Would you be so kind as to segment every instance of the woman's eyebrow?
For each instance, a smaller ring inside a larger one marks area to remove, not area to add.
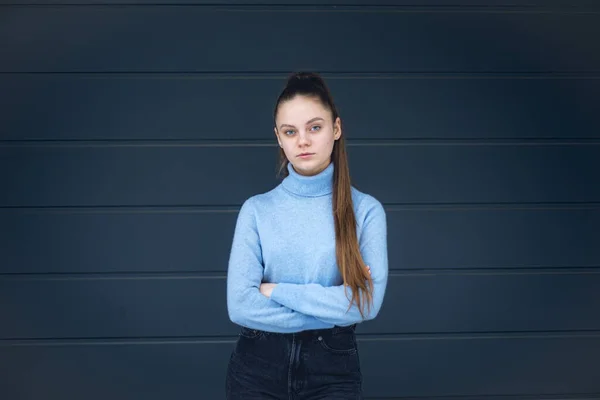
[[[324,121],[324,119],[320,117],[316,117],[306,122],[306,124],[309,124],[318,120],[320,120]]]
[[[306,122],[307,125],[318,120],[320,120],[324,121],[324,118],[320,117],[316,117],[311,119]],[[281,124],[280,127],[280,129],[284,127],[288,127],[295,128],[295,126],[290,124]]]

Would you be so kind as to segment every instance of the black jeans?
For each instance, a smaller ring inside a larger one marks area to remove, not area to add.
[[[280,334],[242,328],[228,365],[226,380],[226,389],[227,399],[284,399],[289,400],[312,399],[362,399],[362,377],[355,334],[355,325],[347,327],[336,327],[326,330],[305,331],[297,333]]]

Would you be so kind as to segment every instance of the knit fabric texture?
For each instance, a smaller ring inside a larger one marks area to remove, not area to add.
[[[304,176],[297,173],[289,163],[287,167],[289,174],[280,184],[270,191],[252,196],[244,202],[237,217],[229,259],[227,277],[227,307],[230,320],[240,326],[272,332],[286,333],[351,325],[375,318],[381,308],[388,280],[388,264],[386,215],[382,204],[375,198],[352,187],[353,207],[357,222],[357,233],[361,254],[366,264],[370,266],[374,287],[372,307],[363,320],[355,303],[350,307],[351,289],[343,284],[336,260],[334,220],[332,210],[332,197],[334,164],[330,163],[326,169],[314,176]],[[259,288],[262,282],[277,283],[269,298],[260,293]]]

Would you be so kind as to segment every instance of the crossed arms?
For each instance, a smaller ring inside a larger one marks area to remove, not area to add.
[[[386,288],[388,276],[387,241],[386,215],[382,205],[376,201],[371,201],[365,216],[359,238],[359,247],[364,261],[370,268],[373,281],[373,304],[363,320],[355,303],[349,308],[350,288],[343,285],[326,287],[315,283],[305,284],[279,283],[275,282],[269,297],[260,292],[263,275],[263,265],[258,233],[252,202],[246,201],[239,212],[234,234],[227,275],[227,303],[229,318],[236,324],[254,329],[282,332],[294,332],[302,330],[330,328],[335,325],[344,326],[375,318],[381,308]]]

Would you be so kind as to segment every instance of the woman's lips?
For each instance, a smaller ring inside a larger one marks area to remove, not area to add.
[[[303,158],[308,158],[312,156],[313,155],[315,154],[313,153],[303,153],[297,156],[301,158],[305,159]]]

